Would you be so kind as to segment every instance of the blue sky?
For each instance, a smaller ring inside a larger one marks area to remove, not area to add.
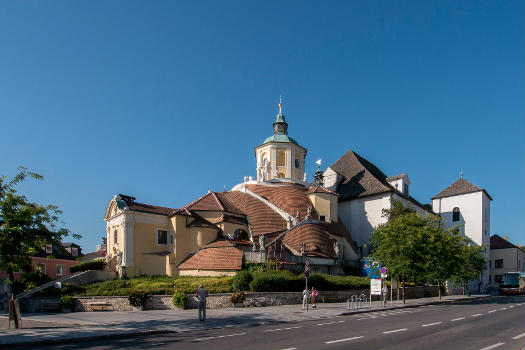
[[[507,237],[515,243],[525,244],[524,119],[524,1],[340,1],[336,2],[280,1],[248,2],[244,1],[150,2],[1,1],[0,6],[0,173],[12,176],[20,164],[46,176],[44,182],[29,182],[18,188],[33,201],[56,204],[64,211],[62,218],[69,229],[84,235],[80,242],[85,251],[92,251],[105,233],[103,217],[106,204],[116,192],[135,196],[137,201],[178,208],[209,191],[229,189],[247,175],[255,175],[254,148],[270,135],[281,93],[290,134],[308,149],[306,169],[311,180],[317,158],[322,158],[324,169],[351,148],[374,163],[389,176],[408,171],[413,196],[424,203],[458,178],[461,169],[466,179],[487,190],[493,198],[491,231]]]

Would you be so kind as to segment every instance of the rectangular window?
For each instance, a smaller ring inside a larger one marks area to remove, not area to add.
[[[320,216],[320,221],[325,221],[325,216],[323,215]]]
[[[502,281],[502,275],[495,275],[495,283],[501,283]]]
[[[504,266],[504,259],[496,259],[495,262],[495,268],[503,268]]]
[[[114,244],[117,244],[118,242],[118,233],[116,229],[115,228],[113,238]]]
[[[65,275],[65,265],[56,265],[56,275],[59,276]]]
[[[164,230],[157,230],[157,244],[162,245],[167,245],[168,241],[167,240],[167,234],[168,232]]]
[[[45,264],[38,263],[36,264],[35,265],[35,271],[44,273],[46,272],[45,269]]]
[[[46,254],[52,254],[52,244],[46,244],[46,249],[45,247]]]
[[[408,184],[403,184],[403,193],[408,196],[409,194],[409,189]]]
[[[72,247],[72,251],[71,252],[72,256],[76,257],[77,255],[78,257],[78,248],[74,247]]]

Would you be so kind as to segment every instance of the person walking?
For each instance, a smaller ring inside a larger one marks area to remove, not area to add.
[[[308,289],[306,287],[303,291],[303,303],[302,307],[303,311],[307,306],[309,296],[310,298],[310,293]]]
[[[315,308],[316,310],[316,299],[318,295],[318,291],[312,286],[311,291],[311,298],[312,308]]]
[[[195,295],[198,299],[199,306],[198,309],[199,315],[199,319],[201,322],[205,321],[206,317],[206,299],[208,295],[208,293],[206,289],[204,287],[202,283],[197,290]]]

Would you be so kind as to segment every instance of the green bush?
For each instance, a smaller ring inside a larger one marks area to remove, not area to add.
[[[51,278],[42,272],[33,270],[28,272],[23,272],[21,276],[20,281],[26,291],[35,288],[51,281]]]
[[[131,291],[128,296],[128,300],[130,305],[136,307],[144,307],[147,299],[147,294],[143,292],[139,291]]]
[[[293,291],[289,289],[294,286],[288,281],[298,279],[293,274],[288,271],[269,271],[267,272],[257,273],[253,274],[253,281],[249,282],[250,290],[254,291],[263,292],[286,291]]]
[[[175,306],[180,308],[184,308],[186,305],[188,301],[188,297],[186,294],[179,290],[176,290],[172,298],[172,301]]]
[[[60,305],[62,309],[69,309],[69,310],[73,309],[74,305],[74,301],[71,296],[67,295],[62,295],[60,298]]]
[[[250,288],[250,283],[253,279],[251,272],[247,270],[243,270],[243,271],[238,272],[234,278],[232,280],[232,286],[233,290],[238,291],[242,291],[249,290]]]
[[[92,260],[94,261],[89,261],[71,266],[70,268],[70,272],[73,273],[90,270],[104,270],[105,264],[104,260]]]

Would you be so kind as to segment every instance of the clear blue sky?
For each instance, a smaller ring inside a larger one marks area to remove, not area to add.
[[[84,236],[80,243],[85,251],[92,251],[105,233],[104,207],[116,192],[136,196],[137,201],[178,208],[209,191],[229,189],[247,175],[255,175],[254,147],[271,135],[279,97],[282,93],[290,134],[308,149],[306,169],[311,179],[318,157],[326,168],[351,148],[373,162],[389,176],[408,171],[412,195],[424,203],[458,178],[461,169],[466,179],[487,190],[493,198],[491,234],[508,235],[512,242],[525,244],[524,117],[524,1],[473,1],[258,1],[141,1],[4,1],[0,2],[0,173],[12,176],[20,164],[46,176],[44,182],[29,182],[19,188],[32,200],[59,205],[67,228]]]

